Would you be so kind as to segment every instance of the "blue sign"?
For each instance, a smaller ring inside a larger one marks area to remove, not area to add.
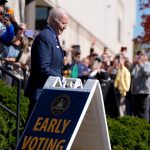
[[[36,106],[24,131],[18,146],[16,150],[30,150],[28,149],[37,150],[57,150],[61,149],[62,150],[66,150],[68,144],[70,140],[76,126],[83,110],[87,100],[90,93],[91,92],[79,91],[68,91],[60,90],[48,89],[44,89]]]

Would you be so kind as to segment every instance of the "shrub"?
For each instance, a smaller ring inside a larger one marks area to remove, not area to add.
[[[0,150],[2,150],[15,149],[16,143],[16,117],[13,116],[5,110],[0,107]],[[16,113],[17,107],[17,91],[16,87],[11,87],[7,85],[1,80],[0,81],[0,103],[12,110],[12,111]],[[22,130],[24,127],[27,116],[28,106],[29,102],[28,99],[23,96],[23,91],[21,91],[20,108],[20,132],[21,134]]]
[[[113,150],[149,150],[150,148],[150,125],[146,120],[135,117],[132,117],[127,116],[123,117],[115,119],[108,118],[108,125],[110,138],[111,144]]]

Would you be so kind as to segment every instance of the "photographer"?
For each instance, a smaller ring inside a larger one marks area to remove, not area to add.
[[[19,26],[14,16],[14,10],[10,8],[7,8],[5,15],[5,17],[8,17],[10,21],[14,28],[15,36],[17,34],[19,27]]]
[[[10,45],[11,42],[15,34],[13,25],[11,23],[8,17],[5,17],[5,11],[3,7],[1,5],[0,8],[0,42],[6,45]]]

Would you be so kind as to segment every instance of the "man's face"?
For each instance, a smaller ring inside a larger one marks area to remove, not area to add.
[[[57,35],[63,34],[62,33],[64,30],[64,28],[65,30],[68,23],[68,16],[66,15],[62,15],[59,19],[55,19],[54,22],[54,27]]]
[[[139,54],[139,59],[143,64],[145,61],[145,59],[146,57],[144,53],[140,53],[142,54]]]

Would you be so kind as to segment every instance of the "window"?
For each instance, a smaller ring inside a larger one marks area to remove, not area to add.
[[[36,30],[40,30],[44,28],[47,24],[47,19],[49,14],[49,10],[52,8],[46,7],[36,7]]]
[[[121,21],[122,20],[118,19],[118,41],[121,42]]]

